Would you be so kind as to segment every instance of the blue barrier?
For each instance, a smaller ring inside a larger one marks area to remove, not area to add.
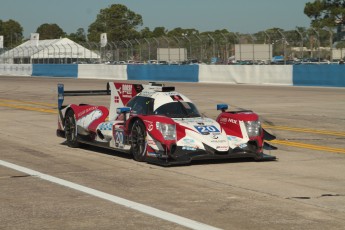
[[[154,65],[149,64],[145,65],[127,65],[127,72],[128,80],[140,80],[161,81],[165,81],[188,82],[198,82],[199,69],[199,65]]]
[[[78,65],[72,64],[33,64],[32,67],[32,76],[39,76],[58,77],[70,77],[77,78],[78,76]]]
[[[323,64],[317,65],[319,64],[311,64],[307,65],[297,65],[293,66],[293,86],[324,86],[341,87],[345,87],[345,65],[336,65],[330,64],[332,65]]]

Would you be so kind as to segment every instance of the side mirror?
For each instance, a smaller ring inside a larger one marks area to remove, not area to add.
[[[119,107],[121,108],[117,108],[116,111],[117,114],[127,113],[131,111],[131,108],[129,107]]]
[[[217,104],[217,110],[222,110],[220,111],[224,112],[228,109],[228,105],[226,104]]]

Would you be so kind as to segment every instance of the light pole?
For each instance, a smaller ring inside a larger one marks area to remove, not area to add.
[[[159,40],[154,37],[152,38],[156,41],[157,45],[157,64],[159,64],[160,60],[160,55],[158,55],[158,50],[160,45],[159,44]]]
[[[253,55],[252,59],[253,63],[254,66],[255,60],[255,48],[254,50],[255,46],[255,39],[253,35],[251,34],[249,34],[252,40],[253,52],[252,56]]]
[[[192,54],[191,41],[187,36],[188,34],[186,33],[182,33],[182,35],[189,43],[189,59],[192,59]],[[188,54],[187,57],[188,59]]]
[[[148,45],[148,53],[149,51],[148,56],[148,60],[151,60],[151,48],[150,43],[145,37],[144,39]]]
[[[330,36],[330,61],[332,64],[333,60],[333,32],[331,28],[327,27],[324,28],[329,32]]]
[[[319,33],[315,28],[311,27],[311,30],[313,30],[317,36],[318,44],[318,61],[320,65],[320,37]]]
[[[271,63],[272,58],[271,51],[271,39],[267,32],[265,31],[263,31],[266,36],[268,37],[269,51],[269,60]]]
[[[235,33],[233,33],[233,34],[238,41],[239,47],[240,61],[242,61],[242,57],[241,46],[241,40],[239,36]],[[235,57],[236,55],[236,50],[235,52]]]
[[[213,52],[212,56],[215,57],[215,40],[209,33],[208,36],[212,41],[213,47],[213,49],[212,54]]]
[[[279,30],[277,30],[278,32],[282,37],[283,45],[284,59],[284,65],[286,65],[286,38],[284,34]]]
[[[141,55],[142,57],[141,45],[140,41],[137,39],[135,39],[135,40],[139,46],[139,59],[140,63],[142,59]]]
[[[225,50],[226,64],[228,64],[228,57],[229,59],[228,55],[229,57],[228,52],[228,45],[229,41],[228,43],[228,37],[227,37],[222,33],[220,34],[224,37],[226,44],[225,49],[227,50]]]
[[[196,34],[194,34],[197,39],[198,37],[198,39],[200,42],[200,62],[202,62],[203,56],[203,43],[201,38]]]
[[[167,37],[163,36],[163,39],[167,41],[168,47],[168,61],[170,64],[170,42]]]
[[[181,64],[180,56],[181,58],[180,51],[180,40],[175,36],[173,36],[176,41],[177,41],[178,45],[178,53],[179,57],[178,58],[179,64]]]
[[[301,55],[301,60],[302,62],[304,57],[303,46],[303,35],[298,29],[294,30],[298,33],[301,38],[301,49],[300,47]]]

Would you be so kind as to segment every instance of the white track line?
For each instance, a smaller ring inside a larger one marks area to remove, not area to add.
[[[141,212],[164,220],[169,221],[188,228],[202,230],[220,230],[218,228],[208,225],[167,212],[145,205],[135,202],[116,196],[109,194],[87,187],[68,181],[55,177],[45,174],[39,172],[34,170],[17,165],[4,161],[0,160],[0,165],[9,168],[13,169],[44,180],[48,181],[83,192],[96,197],[107,200],[112,202]]]

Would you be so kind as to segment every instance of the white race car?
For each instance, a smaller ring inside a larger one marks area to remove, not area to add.
[[[250,111],[226,111],[229,107],[225,104],[216,105],[221,112],[216,120],[202,116],[192,101],[182,94],[175,91],[174,87],[166,87],[162,84],[150,83],[146,85],[109,82],[106,90],[87,90],[65,91],[62,84],[58,84],[58,109],[59,113],[57,135],[66,138],[67,145],[71,147],[78,147],[82,143],[99,146],[125,152],[132,154],[135,160],[148,162],[161,165],[184,164],[189,163],[193,160],[210,159],[239,158],[249,157],[258,160],[276,160],[274,156],[263,153],[264,146],[274,150],[276,148],[264,142],[264,139],[271,140],[276,138],[262,129],[258,115]],[[110,107],[82,104],[63,105],[64,96],[94,96],[97,95],[110,95]]]

